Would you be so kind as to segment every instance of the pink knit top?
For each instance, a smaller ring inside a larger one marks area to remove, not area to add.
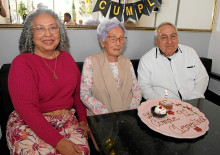
[[[86,109],[80,99],[80,79],[81,77],[80,72],[75,62],[70,54],[62,50],[57,58],[56,73],[59,79],[55,79],[52,72],[45,63],[40,56],[35,54],[27,53],[22,54],[16,57],[12,62],[9,74],[8,83],[9,91],[14,107],[16,111],[26,123],[35,133],[40,138],[49,144],[55,147],[59,140],[63,138],[61,134],[53,128],[51,124],[45,119],[42,113],[63,109],[69,109],[73,107],[76,111],[79,121],[86,121]],[[54,70],[55,64],[56,59],[47,59],[43,58],[53,71]]]

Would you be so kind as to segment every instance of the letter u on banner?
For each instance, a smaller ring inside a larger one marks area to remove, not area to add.
[[[114,2],[111,2],[111,8],[109,18],[113,18],[116,17],[120,22],[122,18],[123,6],[122,4]]]

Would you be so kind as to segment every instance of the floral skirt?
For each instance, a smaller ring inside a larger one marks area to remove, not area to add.
[[[32,155],[56,155],[60,153],[54,148],[54,147],[40,139],[25,122],[24,122],[16,111],[15,111],[10,114],[8,121],[7,126],[6,136],[8,145],[10,152],[10,154],[17,155],[21,155],[25,154]],[[73,109],[68,113],[61,115],[63,116],[56,117],[45,115],[44,116],[47,121],[50,122],[53,127],[65,138],[71,141],[80,147],[84,155],[88,155],[89,153],[89,147],[88,142],[86,138],[83,133],[85,132],[79,127],[77,118],[74,116],[75,110]]]

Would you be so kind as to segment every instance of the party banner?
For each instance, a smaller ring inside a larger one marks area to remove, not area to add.
[[[101,11],[105,18],[110,7],[110,13],[109,18],[111,18],[115,17],[120,21],[126,22],[129,19],[127,18],[131,18],[135,20],[139,20],[141,18],[142,14],[148,15],[149,16],[152,12],[153,8],[161,6],[162,0],[144,0],[138,1],[134,3],[121,4],[120,0],[119,1],[119,3],[111,1],[112,0],[97,0],[96,4],[92,12]]]

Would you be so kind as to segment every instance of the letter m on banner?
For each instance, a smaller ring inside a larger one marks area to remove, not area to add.
[[[93,12],[100,11],[101,11],[104,17],[106,17],[106,15],[110,6],[111,2],[111,0],[97,0],[96,4],[93,10]]]
[[[138,20],[136,18],[136,14],[135,3],[128,3],[130,4],[125,4],[125,6],[124,10],[125,8],[124,13],[124,22],[126,22],[128,18],[133,18],[131,19]]]

